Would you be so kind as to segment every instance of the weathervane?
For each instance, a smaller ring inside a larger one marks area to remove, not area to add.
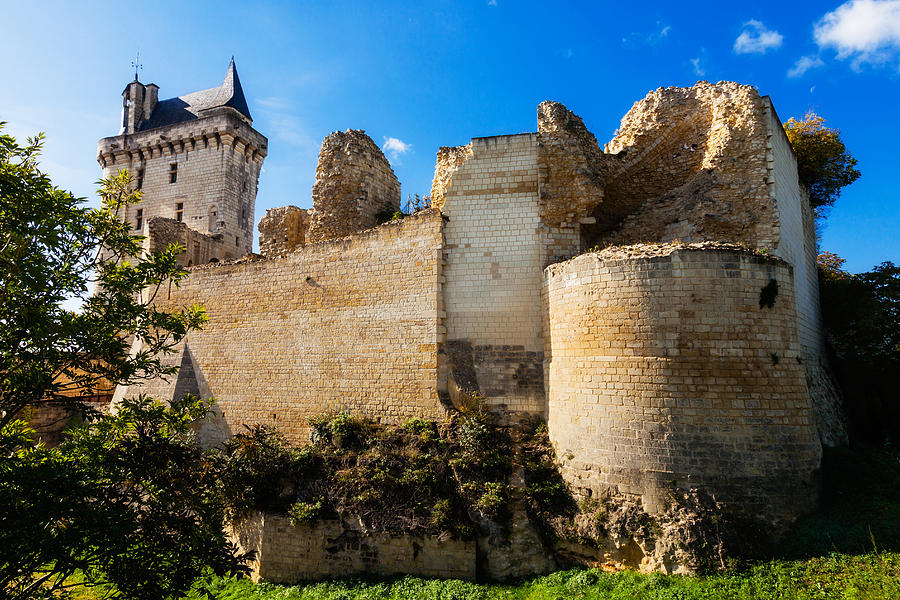
[[[143,65],[140,63],[139,58],[139,50],[136,55],[136,60],[132,61],[131,66],[134,67],[135,71],[135,81],[138,81],[138,70],[143,68]]]

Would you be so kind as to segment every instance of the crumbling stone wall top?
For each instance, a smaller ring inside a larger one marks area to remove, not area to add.
[[[225,243],[222,235],[208,235],[190,228],[186,223],[165,217],[151,217],[147,222],[144,243],[144,249],[148,251],[162,250],[172,243],[178,244],[184,248],[183,252],[178,257],[179,264],[186,266],[192,266],[214,262],[220,262],[238,257],[242,254],[230,244]]]
[[[344,132],[333,132],[324,139],[321,148],[313,192],[313,212],[308,234],[309,242],[315,242],[345,236],[378,225],[378,213],[392,213],[400,210],[400,184],[382,151],[363,130],[348,130]]]
[[[605,152],[619,154],[619,164],[606,175],[605,204],[594,212],[598,222],[587,235],[587,242],[623,244],[679,239],[683,241],[722,240],[745,243],[753,246],[775,248],[778,241],[778,216],[768,188],[766,108],[755,87],[730,82],[700,82],[691,88],[667,87],[652,91],[626,114],[614,139],[605,146]]]
[[[431,206],[437,209],[441,209],[445,203],[452,180],[453,175],[458,171],[461,165],[473,156],[472,143],[463,146],[439,148],[437,155],[435,173],[431,193]]]
[[[742,245],[725,242],[709,241],[688,243],[678,242],[638,244],[623,246],[611,246],[586,254],[602,261],[624,259],[648,258],[668,256],[676,252],[685,251],[722,251],[755,256],[764,261],[770,261],[774,263],[785,263],[782,259],[773,255],[764,254],[752,248]],[[552,271],[558,265],[551,265],[548,269]]]
[[[540,190],[542,221],[547,227],[557,227],[576,224],[586,218],[605,199],[603,190],[605,167],[610,158],[604,155],[595,137],[585,126],[582,119],[558,102],[546,101],[540,104],[537,109],[539,144],[539,157],[541,186]]]
[[[276,208],[268,209],[258,225],[260,253],[267,256],[273,256],[282,254],[292,251],[305,245],[311,217],[311,210],[290,205]]]

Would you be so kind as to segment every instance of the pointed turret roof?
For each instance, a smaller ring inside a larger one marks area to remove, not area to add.
[[[192,93],[158,102],[149,119],[145,120],[139,127],[141,131],[197,119],[201,117],[203,111],[226,106],[233,108],[252,121],[248,105],[239,79],[233,55],[222,84],[217,87]]]
[[[249,119],[252,119],[242,88],[235,64],[233,55],[224,80],[220,89],[225,90],[230,90],[230,99],[224,104],[236,109]]]

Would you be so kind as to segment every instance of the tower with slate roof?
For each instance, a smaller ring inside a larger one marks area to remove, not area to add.
[[[142,84],[136,78],[124,88],[121,127],[118,135],[99,140],[98,159],[106,178],[126,168],[132,177],[133,186],[142,192],[142,201],[128,208],[122,218],[127,219],[135,230],[145,236],[145,248],[155,249],[174,241],[184,246],[183,264],[192,265],[240,257],[251,252],[255,202],[259,175],[267,150],[267,139],[252,127],[252,117],[232,58],[221,86],[159,101],[157,84]]]

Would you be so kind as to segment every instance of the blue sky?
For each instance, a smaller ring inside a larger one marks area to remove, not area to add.
[[[310,207],[319,143],[330,131],[363,128],[386,151],[403,186],[403,195],[429,192],[437,147],[467,143],[471,137],[536,130],[536,105],[545,99],[559,100],[581,116],[602,144],[610,139],[624,113],[650,90],[662,86],[689,86],[699,80],[732,80],[752,85],[771,97],[782,120],[814,110],[840,130],[863,175],[838,201],[824,230],[823,248],[846,257],[849,271],[864,271],[885,260],[900,262],[900,196],[897,142],[900,138],[900,0],[864,0],[812,2],[533,2],[502,0],[391,2],[248,2],[162,1],[151,3],[51,2],[4,2],[0,54],[0,120],[8,121],[7,131],[22,137],[44,130],[48,137],[42,165],[58,185],[82,196],[92,196],[100,171],[95,159],[97,139],[118,133],[122,88],[134,77],[130,64],[139,49],[144,66],[139,78],[160,85],[160,99],[219,85],[233,53],[257,129],[271,140],[257,199],[257,220],[271,207],[289,204]]]

